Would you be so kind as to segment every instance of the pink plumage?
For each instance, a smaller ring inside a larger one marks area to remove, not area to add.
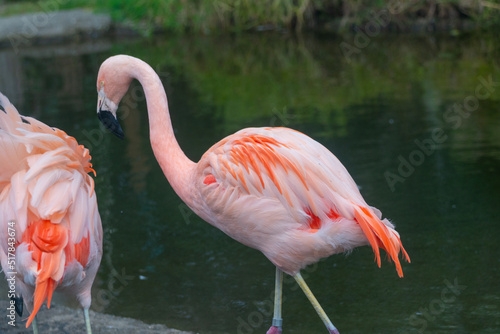
[[[259,250],[277,267],[276,293],[273,323],[269,333],[281,333],[281,276],[283,271],[293,276],[304,291],[325,324],[330,333],[338,333],[300,275],[300,270],[306,266],[330,255],[347,251],[362,245],[370,245],[374,251],[377,264],[381,265],[379,248],[384,249],[395,263],[398,274],[401,278],[403,274],[398,254],[409,260],[394,226],[386,219],[382,219],[381,212],[366,203],[352,178],[342,164],[328,149],[304,134],[287,128],[252,128],[244,129],[223,139],[211,147],[196,164],[187,158],[176,141],[169,114],[167,98],[160,79],[151,67],[141,60],[129,56],[119,55],[107,59],[101,66],[97,80],[99,118],[116,136],[123,137],[123,133],[116,117],[117,107],[133,79],[137,79],[143,86],[147,101],[152,149],[165,175],[175,191],[188,206],[203,219],[221,230],[239,242]]]
[[[345,252],[359,246],[372,243],[380,267],[379,247],[384,248],[396,264],[400,277],[402,273],[398,255],[401,246],[398,234],[388,220],[381,220],[381,211],[371,207],[365,202],[352,178],[337,158],[323,146],[302,133],[286,128],[249,128],[237,132],[216,144],[203,155],[192,174],[191,192],[199,204],[192,209],[208,222],[217,227],[239,242],[262,251],[278,268],[293,276],[307,265],[333,254]],[[202,181],[211,174],[216,181],[206,185]]]
[[[93,172],[88,150],[63,131],[48,126],[34,118],[21,116],[15,108],[4,95],[0,94],[0,259],[3,271],[7,277],[15,274],[16,294],[19,302],[23,299],[30,314],[26,326],[30,325],[42,304],[46,301],[49,308],[53,292],[58,289],[76,297],[84,310],[89,332],[88,311],[91,301],[90,291],[102,256],[102,227],[97,205],[93,179],[88,173]],[[15,252],[8,248],[14,245]],[[14,262],[9,261],[15,255]]]

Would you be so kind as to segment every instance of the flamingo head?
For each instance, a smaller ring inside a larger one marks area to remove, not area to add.
[[[123,140],[124,135],[123,131],[117,119],[117,111],[119,103],[129,88],[132,78],[128,72],[122,70],[127,67],[130,57],[121,55],[108,58],[101,66],[98,74],[97,81],[98,102],[97,107],[97,113],[100,120],[108,130]]]

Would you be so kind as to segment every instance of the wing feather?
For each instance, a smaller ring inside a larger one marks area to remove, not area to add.
[[[216,149],[211,150],[212,155],[209,160],[221,168],[214,168],[217,180],[223,184],[241,187],[242,193],[250,195],[264,195],[276,197],[287,207],[303,212],[305,208],[311,208],[312,213],[323,219],[327,218],[327,214],[340,196],[346,202],[355,202],[360,205],[366,205],[350,175],[339,161],[325,147],[301,133],[286,129],[266,129],[246,129],[239,132]],[[343,215],[350,219],[354,219],[354,211],[345,209],[346,205],[340,205]]]

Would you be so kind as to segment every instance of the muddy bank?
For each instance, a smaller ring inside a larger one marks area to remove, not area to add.
[[[191,332],[187,332],[171,329],[163,325],[155,324],[147,324],[136,319],[126,318],[90,311],[90,316],[93,334],[106,333],[135,334],[135,333],[150,334],[194,334]],[[44,305],[38,313],[37,317],[39,333],[69,333],[74,334],[85,333],[85,327],[82,309],[73,309],[53,303],[49,311]],[[6,317],[7,313],[8,301],[0,300],[0,333],[32,333],[31,327],[27,329],[25,327],[27,314],[21,318],[16,315],[16,326],[14,327],[8,324],[9,319]]]

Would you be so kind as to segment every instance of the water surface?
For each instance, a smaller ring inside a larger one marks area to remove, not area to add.
[[[500,171],[500,38],[481,35],[450,37],[387,36],[374,38],[368,46],[348,59],[339,51],[340,42],[353,43],[352,37],[261,35],[232,37],[166,37],[129,41],[101,41],[93,44],[33,48],[16,54],[7,49],[0,50],[0,88],[22,112],[68,132],[90,148],[97,175],[96,188],[104,229],[104,257],[93,288],[93,310],[202,333],[265,333],[270,323],[275,268],[261,253],[239,244],[195,216],[174,193],[155,160],[150,147],[144,95],[139,85],[134,85],[120,106],[120,118],[127,137],[122,141],[103,131],[95,114],[96,103],[95,80],[100,63],[109,56],[123,52],[141,58],[156,68],[166,88],[176,135],[187,155],[196,162],[213,143],[242,128],[253,126],[287,126],[302,131],[322,143],[343,162],[359,186],[366,200],[394,222],[413,263],[403,265],[405,278],[398,278],[393,264],[383,260],[379,269],[369,246],[357,249],[349,255],[335,255],[306,269],[303,275],[341,333],[498,333],[500,329],[500,251],[498,247]],[[285,279],[284,327],[287,333],[325,333],[323,325],[294,281]]]

